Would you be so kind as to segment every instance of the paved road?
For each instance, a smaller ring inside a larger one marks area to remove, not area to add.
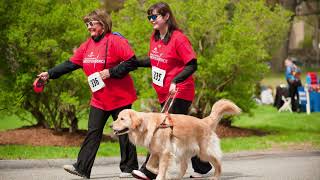
[[[320,180],[320,151],[304,152],[253,152],[230,154],[225,154],[223,161],[223,171],[221,180],[256,180],[265,179],[276,180]],[[76,176],[68,174],[61,168],[62,164],[67,164],[72,162],[72,160],[64,160],[13,160],[9,161],[5,160],[0,160],[0,179],[6,180],[9,179],[15,180],[44,179],[67,179],[72,180],[81,179]],[[118,158],[100,158],[96,160],[95,165],[92,171],[92,179],[110,180],[119,179],[118,175],[120,172],[117,164],[119,160]],[[188,177],[192,170],[190,163],[189,167],[184,179],[189,179]],[[169,174],[174,174],[174,171],[177,167],[174,163]],[[140,164],[143,160],[143,157],[139,157]],[[131,177],[127,179],[133,180]]]

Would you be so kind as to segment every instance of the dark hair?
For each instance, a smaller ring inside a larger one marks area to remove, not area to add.
[[[110,33],[112,30],[112,21],[110,15],[104,10],[98,9],[93,11],[87,15],[83,17],[83,20],[85,23],[91,21],[98,21],[102,24],[105,33]]]
[[[179,30],[176,20],[168,4],[164,2],[161,2],[154,4],[147,10],[147,13],[148,15],[152,15],[152,13],[154,10],[158,11],[156,12],[162,16],[166,16],[164,15],[169,14],[169,18],[167,21],[168,27],[168,31],[164,39],[163,40],[164,44],[168,44],[168,43],[170,40],[174,30]],[[155,40],[156,41],[160,40],[160,34],[159,30],[155,30],[154,36]]]

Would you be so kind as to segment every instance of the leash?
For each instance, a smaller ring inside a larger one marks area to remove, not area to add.
[[[170,93],[167,98],[163,107],[161,111],[161,113],[165,113],[165,117],[162,122],[159,126],[158,128],[166,128],[171,127],[169,128],[173,129],[173,121],[171,117],[170,118],[169,110],[170,110],[173,103],[176,97],[178,90],[178,89],[174,92],[176,93]],[[166,119],[168,119],[169,123],[170,124],[165,123]]]
[[[21,102],[22,98],[32,90],[36,93],[40,93],[44,90],[44,86],[49,83],[49,80],[45,81],[38,77],[37,77],[34,82],[32,86],[31,85],[29,90],[29,88],[23,92],[24,93],[20,96],[21,97],[17,99],[13,105],[9,105],[12,107],[15,106],[19,103]],[[0,111],[4,110],[8,110],[9,109],[8,105],[7,107],[1,108]]]
[[[15,106],[19,103],[21,102],[22,98],[32,90],[32,88],[31,88],[27,90],[19,97],[21,98],[17,98],[19,99],[12,105],[10,105],[11,107]],[[5,108],[1,108],[0,111],[4,110],[8,110],[10,108],[8,107],[3,107]]]

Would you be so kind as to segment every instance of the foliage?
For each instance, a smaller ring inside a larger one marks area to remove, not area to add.
[[[146,57],[148,52],[151,30],[149,26],[149,22],[146,19],[146,10],[150,4],[150,2],[142,3],[144,2],[133,0],[126,0],[124,6],[124,8],[117,12],[112,12],[113,27],[113,31],[117,31],[124,35],[128,40],[130,44],[133,48],[137,57]],[[154,91],[151,85],[151,71],[148,69],[142,68],[144,69],[140,69],[130,74],[133,75],[135,85],[139,98],[142,99],[148,98],[156,96]],[[141,103],[143,104],[146,102],[142,101]],[[152,106],[150,103],[148,106]]]
[[[81,17],[99,6],[99,1],[81,0],[27,0],[23,1],[13,0],[0,1],[1,24],[0,37],[0,61],[1,65],[0,70],[0,102],[7,111],[23,118],[29,113],[34,116],[38,123],[46,127],[53,127],[57,130],[68,125],[76,129],[77,118],[76,113],[80,112],[86,108],[90,97],[86,79],[81,71],[76,71],[57,80],[51,81],[46,87],[44,93],[36,94],[32,92],[31,85],[37,74],[50,68],[62,62],[71,56],[73,48],[77,46],[86,39],[87,35],[85,27],[81,21]],[[209,112],[211,106],[218,98],[228,98],[234,101],[245,111],[249,111],[254,105],[252,98],[255,88],[255,84],[261,80],[267,70],[265,62],[269,60],[270,56],[279,46],[287,31],[290,13],[278,6],[270,8],[266,6],[262,0],[254,1],[236,1],[232,3],[228,0],[188,0],[180,1],[168,0],[180,27],[188,36],[197,54],[199,67],[196,75],[197,97],[194,105],[201,116]],[[114,26],[114,31],[118,31],[125,36],[133,47],[138,57],[147,56],[149,41],[152,29],[146,17],[146,11],[149,6],[157,1],[126,0],[122,9],[112,14]],[[140,99],[155,97],[155,93],[151,85],[150,69],[141,69],[132,73],[138,94]]]
[[[232,21],[226,24],[221,31],[220,36],[214,48],[212,56],[202,56],[200,60],[201,65],[199,72],[199,82],[202,86],[201,92],[204,97],[199,104],[207,103],[209,99],[214,101],[218,98],[226,98],[231,99],[241,106],[244,111],[248,111],[254,104],[252,97],[255,91],[256,84],[261,80],[268,69],[266,62],[274,51],[279,48],[280,44],[286,33],[288,26],[287,21],[289,17],[289,13],[282,9],[278,6],[272,11],[264,5],[263,1],[241,1],[235,4]],[[211,49],[213,47],[207,47]]]
[[[77,46],[86,39],[87,35],[86,29],[82,22],[81,18],[84,14],[89,12],[98,7],[98,2],[87,0],[31,0],[23,1],[11,1],[1,4],[0,12],[5,8],[6,10],[3,17],[6,23],[4,28],[0,31],[3,38],[1,42],[1,58],[2,64],[0,74],[3,79],[0,84],[1,88],[1,104],[5,104],[9,113],[13,113],[23,118],[26,112],[30,113],[36,118],[38,123],[46,127],[53,127],[57,130],[63,127],[69,126],[68,124],[77,122],[76,113],[82,110],[88,102],[89,94],[83,73],[78,71],[66,76],[61,77],[58,81],[52,81],[46,85],[45,91],[40,94],[35,94],[32,90],[32,84],[37,74],[50,68],[66,60],[72,55],[72,49]]]
[[[245,111],[249,111],[254,105],[252,98],[254,93],[256,84],[260,81],[268,70],[267,62],[273,53],[278,49],[288,30],[288,22],[291,14],[279,6],[275,6],[270,9],[263,0],[255,1],[238,1],[231,3],[227,0],[193,0],[179,1],[167,0],[181,28],[188,36],[197,54],[199,67],[196,76],[196,81],[197,85],[196,90],[197,98],[194,104],[199,111],[200,117],[206,114],[211,110],[211,106],[217,99],[226,98],[233,100]],[[146,11],[149,6],[157,1],[154,0],[146,1],[126,0],[124,6],[124,8],[113,14],[113,21],[118,31],[123,32],[130,41],[138,56],[143,56],[147,55],[148,49],[148,40],[152,32],[152,28],[146,18]],[[140,94],[146,93],[145,84],[150,84],[150,70],[141,70],[134,73],[135,80]]]

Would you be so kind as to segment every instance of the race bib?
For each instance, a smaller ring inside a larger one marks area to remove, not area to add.
[[[104,86],[105,88],[105,84],[102,79],[99,73],[100,72],[95,72],[97,73],[94,73],[89,76],[88,77],[88,82],[92,92],[95,92],[103,88]]]
[[[153,83],[159,86],[163,87],[163,82],[166,72],[165,70],[155,67],[152,67],[152,79]]]

